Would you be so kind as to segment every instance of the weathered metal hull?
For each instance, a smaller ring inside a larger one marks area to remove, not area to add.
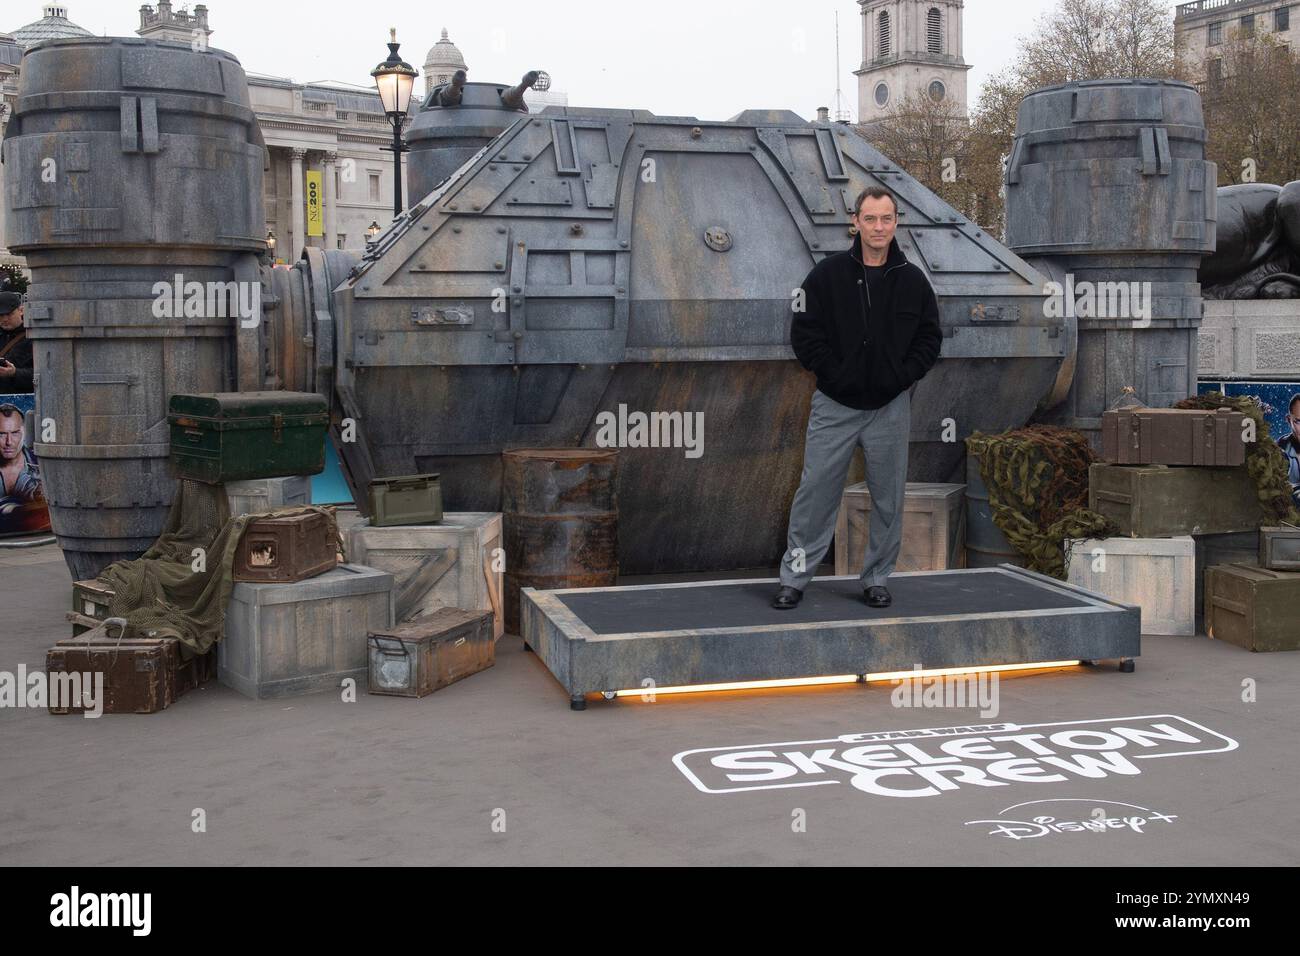
[[[751,111],[723,124],[639,112],[554,109],[520,121],[389,229],[332,294],[329,305],[336,332],[340,414],[356,419],[364,436],[365,462],[378,475],[438,470],[449,509],[499,509],[503,449],[600,445],[602,414],[702,413],[702,454],[681,447],[619,447],[620,570],[628,574],[770,566],[783,551],[789,505],[799,480],[813,377],[794,361],[788,342],[792,295],[816,260],[849,246],[848,211],[859,189],[881,182],[899,194],[904,253],[926,270],[940,297],[945,337],[940,361],[915,392],[909,479],[921,481],[961,481],[965,435],[1021,425],[1052,390],[1072,348],[1065,320],[1043,317],[1040,275],[913,181],[845,127],[809,124],[788,113]]]
[[[1071,324],[1042,312],[1042,275],[914,181],[844,125],[812,124],[783,111],[749,111],[722,123],[642,111],[554,108],[518,120],[381,234],[364,256],[310,248],[294,268],[250,269],[260,230],[260,137],[242,98],[242,75],[228,57],[220,65],[231,101],[214,111],[196,169],[171,170],[171,157],[190,155],[168,127],[167,93],[156,93],[165,152],[119,160],[126,120],[114,76],[83,78],[115,112],[96,117],[107,160],[93,175],[115,177],[159,225],[107,237],[82,230],[61,238],[18,211],[19,247],[34,264],[34,301],[79,303],[53,313],[46,338],[62,337],[39,361],[41,404],[80,435],[37,448],[48,462],[56,526],[78,578],[92,577],[109,559],[138,555],[159,531],[172,488],[165,462],[165,396],[177,392],[276,389],[315,391],[329,398],[338,449],[361,510],[371,477],[440,471],[448,511],[501,509],[500,452],[513,447],[600,446],[601,413],[701,414],[703,448],[621,446],[619,490],[620,568],[626,574],[768,566],[782,554],[789,505],[799,478],[813,378],[794,361],[788,340],[793,294],[814,262],[848,247],[851,202],[864,186],[884,183],[899,196],[901,247],[927,274],[939,295],[945,336],[940,360],[915,391],[909,480],[960,481],[964,438],[975,430],[1002,431],[1063,396],[1074,345]],[[196,279],[260,281],[268,320],[252,324],[210,317],[161,322],[147,317],[154,281],[168,278],[175,264]],[[173,85],[195,84],[214,54],[134,41],[84,41],[117,57],[166,54]],[[68,379],[70,368],[91,369],[132,410],[130,419],[102,415],[88,381]],[[113,308],[130,314],[116,330],[90,307],[120,275],[135,285],[114,288]],[[31,94],[60,88],[56,64],[22,73]],[[23,128],[45,108],[34,99],[14,119]],[[70,104],[58,135],[86,127]],[[173,103],[179,115],[207,94],[195,90]],[[139,383],[111,378],[130,366],[147,368]],[[183,201],[197,188],[205,198],[192,215]],[[441,146],[456,142],[454,123],[439,132]]]

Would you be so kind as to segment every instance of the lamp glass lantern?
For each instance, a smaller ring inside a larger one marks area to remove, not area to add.
[[[399,46],[395,28],[390,31],[389,56],[371,71],[385,113],[393,128],[393,142],[391,147],[383,147],[394,152],[394,217],[400,215],[402,210],[401,163],[401,153],[409,149],[402,141],[401,131],[408,109],[417,72],[412,66],[401,59],[398,53]]]

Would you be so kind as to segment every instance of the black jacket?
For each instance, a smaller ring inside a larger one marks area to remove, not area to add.
[[[803,367],[817,374],[817,389],[841,404],[861,410],[882,407],[925,375],[939,359],[942,337],[936,296],[923,271],[905,257],[896,240],[891,241],[877,295],[869,295],[861,252],[861,237],[856,235],[850,249],[824,258],[814,266],[802,284],[805,311],[793,313],[790,337],[792,349]]]
[[[12,377],[0,377],[0,394],[13,393],[33,393],[33,348],[30,339],[24,338],[4,355],[4,360],[14,364],[17,373]],[[9,333],[0,328],[0,352],[24,331],[21,326]]]

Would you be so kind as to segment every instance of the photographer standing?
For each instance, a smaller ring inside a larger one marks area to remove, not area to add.
[[[24,309],[21,294],[10,291],[0,291],[0,393],[33,393],[33,357],[32,344],[26,337],[23,322]]]

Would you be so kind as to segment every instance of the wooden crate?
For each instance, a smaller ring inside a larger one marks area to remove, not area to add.
[[[1283,651],[1300,649],[1300,572],[1277,571],[1245,564],[1214,565],[1207,570],[1205,588],[1205,627],[1210,637],[1237,645],[1252,651]]]
[[[108,585],[97,578],[73,582],[72,611],[77,617],[69,617],[74,637],[98,626],[110,616],[109,607],[116,592]]]
[[[965,566],[965,484],[919,483],[907,483],[903,520],[903,538],[896,571],[946,570]],[[868,541],[871,500],[865,481],[847,487],[843,493],[836,526],[834,563],[836,575],[861,573]]]
[[[1134,466],[1094,463],[1089,468],[1089,508],[1115,521],[1121,534],[1147,538],[1257,530],[1265,518],[1255,484],[1243,466],[1221,467],[1146,465]]]
[[[393,576],[387,572],[347,563],[316,577],[293,583],[237,583],[233,589],[226,617],[224,638],[218,645],[218,681],[254,699],[289,696],[337,688],[345,677],[364,684],[367,672],[367,633],[392,626]]]
[[[1190,535],[1167,538],[1141,538],[1067,539],[1070,555],[1067,576],[1069,582],[1116,601],[1141,607],[1142,635],[1194,635],[1196,631],[1196,581],[1195,542]]]
[[[1204,585],[1208,568],[1215,565],[1237,563],[1252,564],[1256,563],[1259,535],[1257,531],[1192,535],[1195,544],[1196,578],[1196,589],[1195,602],[1198,633],[1204,633]]]
[[[289,476],[285,477],[226,482],[224,486],[227,497],[231,518],[286,507],[311,504],[311,478],[307,476]]]
[[[1227,408],[1216,409],[1126,408],[1105,411],[1102,416],[1102,461],[1118,464],[1145,464],[1230,466],[1244,464],[1246,447],[1244,439],[1246,415]]]
[[[443,606],[493,612],[495,640],[504,634],[502,599],[503,564],[502,517],[500,512],[447,512],[440,524],[375,527],[365,520],[348,531],[347,560],[389,572],[395,577],[395,621],[400,622],[431,613]]]

